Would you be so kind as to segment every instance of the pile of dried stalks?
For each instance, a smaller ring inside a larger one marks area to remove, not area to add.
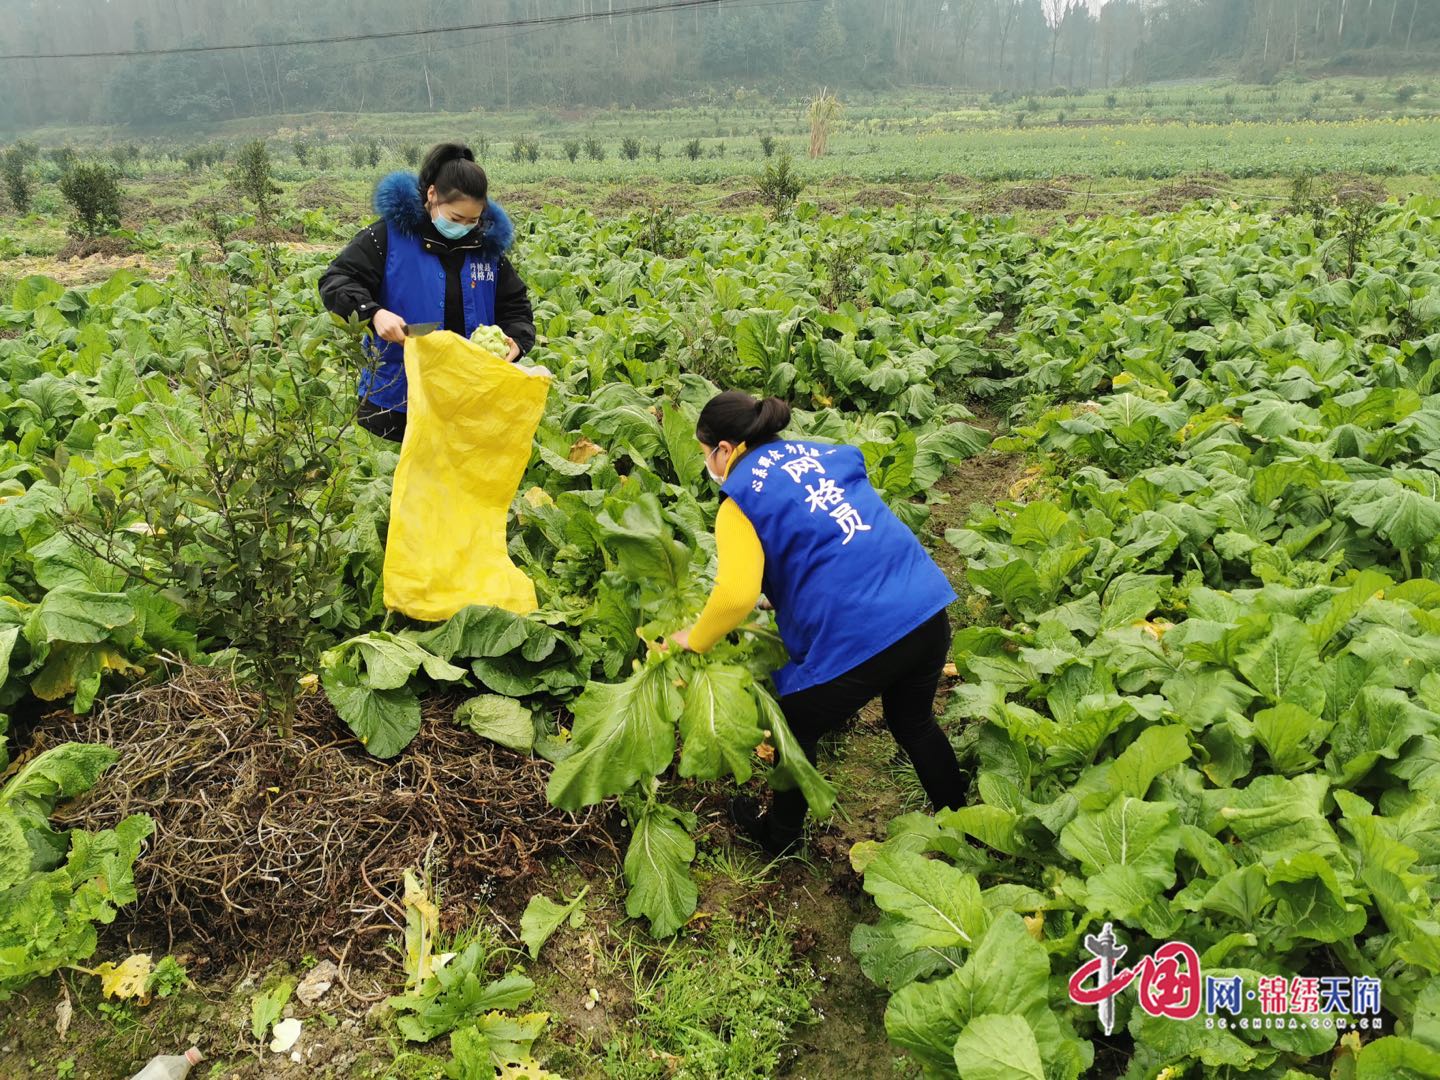
[[[138,811],[153,816],[157,829],[135,868],[140,901],[122,911],[118,928],[147,943],[193,942],[220,958],[251,946],[291,954],[307,948],[349,953],[352,961],[385,948],[388,932],[402,924],[401,873],[431,859],[452,920],[462,920],[495,898],[523,906],[524,880],[566,845],[608,844],[597,812],[577,817],[551,808],[544,794],[548,765],[489,743],[452,723],[453,702],[430,702],[422,732],[401,756],[387,763],[368,757],[320,694],[303,701],[289,735],[283,736],[260,714],[259,697],[213,669],[177,665],[169,680],[108,699],[94,716],[52,715],[36,732],[37,750],[65,741],[99,742],[117,748],[121,757],[91,792],[56,814],[67,825],[100,829]]]

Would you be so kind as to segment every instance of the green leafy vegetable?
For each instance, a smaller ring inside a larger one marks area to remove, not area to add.
[[[549,800],[560,808],[572,810],[627,791],[642,780],[657,774],[671,762],[675,749],[674,730],[682,705],[670,662],[646,664],[627,681],[617,684],[592,683],[574,704],[575,721],[572,733],[578,750],[556,766],[548,785]]]
[[[486,351],[503,359],[508,358],[509,344],[505,333],[497,326],[482,324],[475,329],[470,336],[470,341]]]
[[[387,999],[388,1006],[399,1015],[397,1025],[402,1035],[412,1042],[427,1042],[493,1011],[514,1009],[529,999],[534,989],[533,983],[522,975],[513,973],[487,983],[483,978],[484,954],[479,943],[475,941],[432,976],[416,991]]]
[[[541,895],[532,896],[521,919],[521,941],[525,944],[532,959],[538,958],[539,951],[564,921],[569,920],[573,929],[583,922],[583,911],[580,906],[590,887],[586,886],[573,898],[562,904],[558,904]]]
[[[251,1035],[258,1041],[263,1041],[276,1021],[279,1020],[294,990],[295,980],[287,978],[283,979],[269,990],[256,994],[251,1000]]]
[[[456,711],[456,722],[468,728],[474,733],[515,751],[528,752],[534,746],[535,732],[530,711],[514,699],[492,695],[481,695],[465,702]]]
[[[659,803],[649,803],[632,813],[633,834],[624,859],[624,873],[630,891],[627,897],[627,913],[634,917],[644,916],[650,920],[652,932],[658,936],[671,935],[691,917],[698,901],[698,890],[689,873],[689,866],[696,856],[696,847],[688,832],[694,823],[689,815]]]

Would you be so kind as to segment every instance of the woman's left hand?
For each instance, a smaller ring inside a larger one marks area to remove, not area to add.
[[[515,362],[520,358],[521,354],[518,344],[511,338],[507,334],[506,338],[509,348],[506,358],[508,362]]]
[[[691,648],[689,642],[690,630],[686,629],[671,635],[668,641],[670,645],[679,649],[687,651]]]

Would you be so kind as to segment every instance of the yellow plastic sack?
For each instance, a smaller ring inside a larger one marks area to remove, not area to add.
[[[531,455],[532,440],[544,410],[550,378],[522,370],[451,332],[439,331],[405,341],[404,356],[408,388],[407,424],[394,481],[384,569],[384,599],[388,608],[425,621],[444,621],[467,605],[490,605],[525,615],[538,607],[534,584],[509,560],[506,542],[507,514]]]

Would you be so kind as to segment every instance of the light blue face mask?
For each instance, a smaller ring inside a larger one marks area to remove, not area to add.
[[[437,215],[431,219],[439,233],[446,238],[452,240],[457,240],[464,237],[474,230],[477,226],[454,222],[442,215]]]

